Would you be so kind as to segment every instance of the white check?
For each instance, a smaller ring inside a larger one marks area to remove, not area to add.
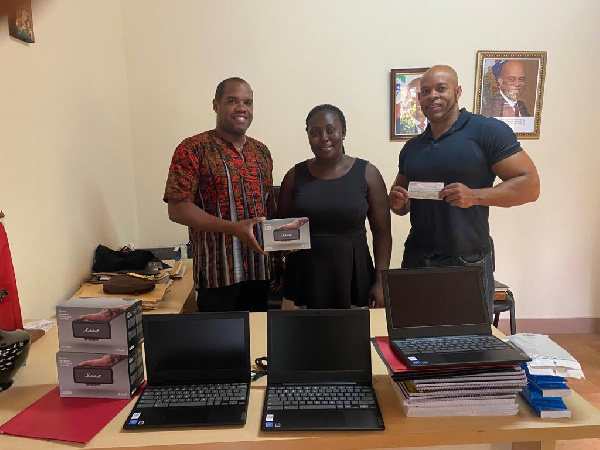
[[[440,200],[438,197],[439,192],[444,188],[444,182],[421,182],[411,181],[409,183],[408,190],[409,198],[415,199],[419,199]]]

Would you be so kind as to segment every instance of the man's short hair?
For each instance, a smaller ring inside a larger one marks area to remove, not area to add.
[[[244,83],[248,85],[249,85],[249,83],[243,79],[239,77],[230,77],[220,82],[217,87],[215,93],[215,100],[220,101],[223,95],[225,87],[226,84],[231,81],[234,82]]]

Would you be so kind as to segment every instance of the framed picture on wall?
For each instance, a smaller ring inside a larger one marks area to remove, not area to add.
[[[494,117],[508,124],[518,137],[524,139],[539,139],[544,80],[546,70],[547,52],[508,52],[477,51],[477,59],[476,86],[474,112],[490,117]]]
[[[390,101],[391,105],[390,114],[390,140],[406,140],[421,133],[427,125],[427,120],[421,110],[418,98],[418,93],[420,90],[420,82],[421,76],[425,73],[428,68],[418,68],[414,69],[391,69],[390,94]]]
[[[9,35],[27,43],[35,43],[35,38],[33,28],[32,10],[31,5],[31,0],[20,0],[15,3],[13,10],[8,14],[9,28]]]

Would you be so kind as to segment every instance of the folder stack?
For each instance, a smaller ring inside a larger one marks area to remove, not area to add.
[[[571,412],[562,399],[571,395],[571,390],[567,385],[566,378],[553,375],[532,375],[526,368],[528,384],[523,390],[521,394],[523,397],[541,418],[571,418]]]
[[[408,417],[492,416],[517,415],[519,406],[517,396],[527,384],[526,372],[520,366],[510,364],[486,366],[457,366],[441,368],[408,368],[392,351],[387,337],[378,337],[373,340],[373,344],[388,369],[393,387],[405,412]]]
[[[563,400],[571,395],[571,391],[567,384],[567,377],[584,378],[580,363],[571,355],[547,336],[539,334],[519,333],[509,337],[510,342],[518,346],[530,356],[533,360],[523,365],[527,375],[528,384],[522,393],[523,397],[541,418],[570,418],[572,414]]]

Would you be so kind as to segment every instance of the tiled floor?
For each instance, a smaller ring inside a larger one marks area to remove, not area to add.
[[[549,336],[575,357],[581,364],[586,378],[581,380],[569,379],[568,382],[569,386],[598,409],[600,409],[600,334],[554,334]],[[596,439],[587,439],[571,441],[559,441],[556,446],[557,450],[600,450],[600,438]]]

